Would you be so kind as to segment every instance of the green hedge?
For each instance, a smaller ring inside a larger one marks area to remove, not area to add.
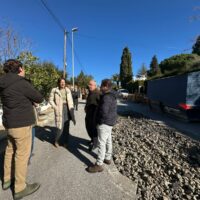
[[[179,54],[181,55],[176,55],[162,61],[159,66],[161,72],[153,76],[148,76],[148,78],[149,80],[154,79],[165,77],[182,74],[195,71],[199,71],[200,69],[200,56],[199,56],[196,54]]]
[[[127,88],[130,93],[135,93],[139,91],[139,86],[142,86],[143,88],[143,94],[145,91],[145,81],[143,80],[140,80],[136,81],[132,81],[128,83]]]

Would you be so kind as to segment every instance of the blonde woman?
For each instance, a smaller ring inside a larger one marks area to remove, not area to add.
[[[69,130],[70,120],[72,120],[75,126],[76,123],[74,113],[74,108],[72,96],[70,89],[66,87],[66,82],[64,78],[59,78],[57,84],[58,82],[58,87],[52,89],[50,96],[49,102],[53,108],[54,109],[55,117],[55,124],[58,129],[55,140],[55,146],[57,147],[60,145],[62,145],[66,147],[67,145],[69,133]]]

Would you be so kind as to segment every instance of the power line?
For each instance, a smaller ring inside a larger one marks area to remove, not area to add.
[[[65,28],[64,27],[58,18],[49,7],[45,1],[44,0],[40,0],[40,1],[44,7],[45,7],[48,12],[52,17],[57,24],[61,29],[63,31],[65,31]],[[86,71],[81,61],[80,60],[78,55],[74,47],[74,54],[76,58],[76,59],[84,72],[86,73]],[[68,39],[70,43],[69,43],[72,49],[72,42],[68,36],[67,39]]]
[[[40,0],[40,1],[42,4],[46,9],[51,16],[54,20],[64,33],[64,49],[63,64],[63,76],[65,79],[66,73],[66,44],[67,32],[65,28],[62,24],[58,18],[53,12],[47,5],[44,0]]]
[[[57,24],[61,29],[63,31],[65,31],[65,28],[64,27],[58,18],[53,12],[47,5],[47,4],[44,0],[40,0],[42,4],[46,9],[48,12],[52,17]]]

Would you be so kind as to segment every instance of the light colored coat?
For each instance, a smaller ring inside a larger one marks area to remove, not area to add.
[[[62,128],[63,121],[62,123],[63,117],[63,102],[62,97],[60,91],[58,87],[56,87],[51,90],[49,101],[50,105],[53,107],[55,115],[55,119],[56,127],[60,129]],[[66,99],[69,110],[72,120],[74,119],[74,108],[72,96],[70,89],[66,87],[65,89],[66,91],[66,95],[67,99]]]

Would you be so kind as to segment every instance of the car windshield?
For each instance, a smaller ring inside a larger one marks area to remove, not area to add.
[[[124,93],[128,93],[128,90],[121,90],[120,92]]]

